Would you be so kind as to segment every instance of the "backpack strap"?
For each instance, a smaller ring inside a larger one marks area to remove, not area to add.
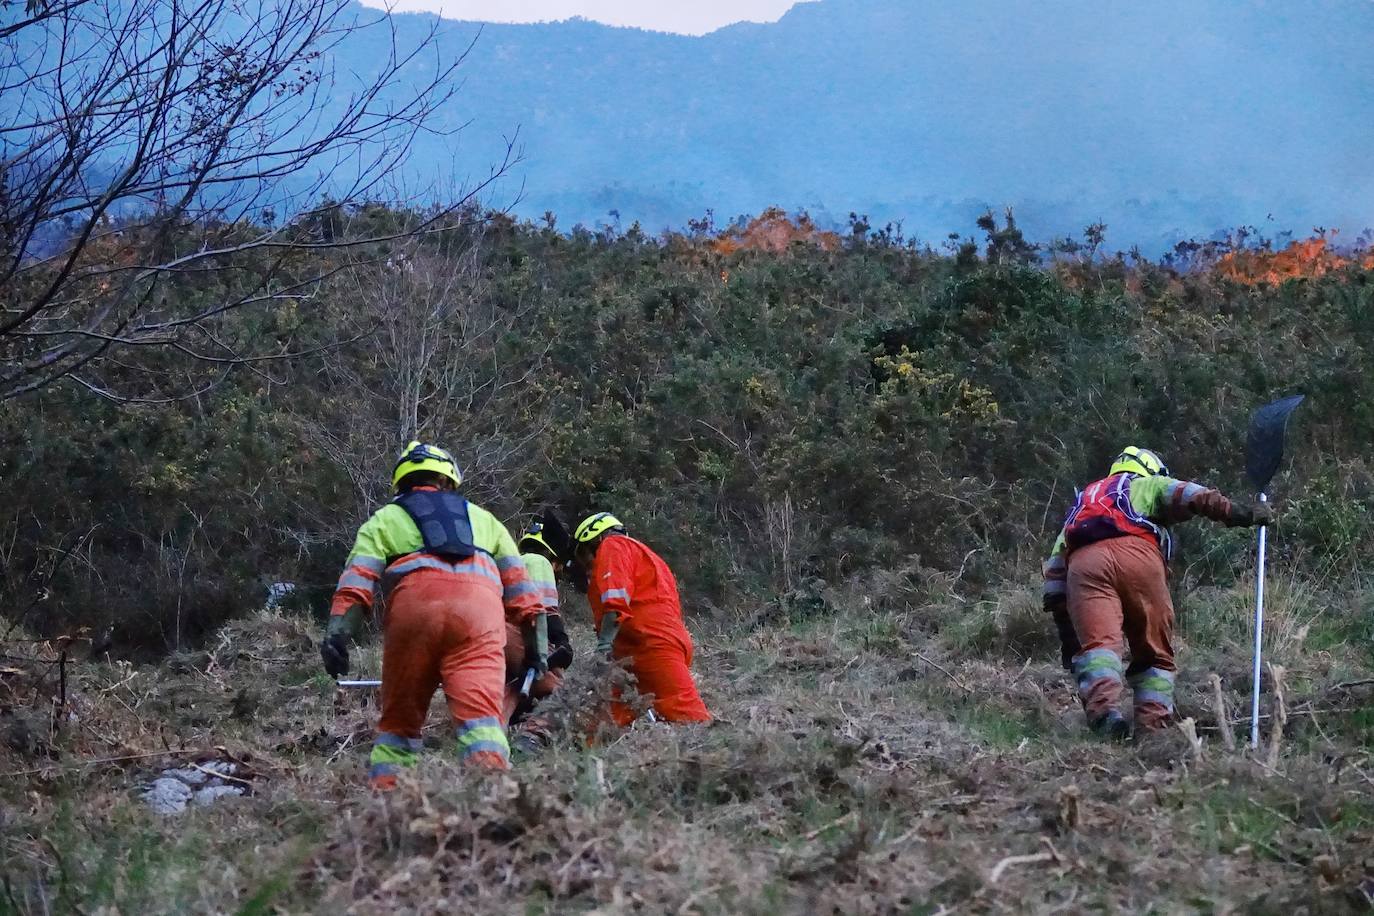
[[[475,543],[466,499],[454,492],[447,490],[413,489],[397,496],[392,500],[409,514],[419,530],[424,544],[424,551],[452,561],[470,558],[480,550]]]

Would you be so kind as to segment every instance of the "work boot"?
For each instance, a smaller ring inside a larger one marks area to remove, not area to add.
[[[1124,742],[1130,738],[1130,726],[1119,711],[1114,709],[1108,711],[1105,715],[1094,723],[1092,728],[1095,733],[1113,742]]]
[[[519,759],[531,758],[538,755],[543,749],[544,745],[538,736],[522,731],[513,737],[510,743],[513,754]]]

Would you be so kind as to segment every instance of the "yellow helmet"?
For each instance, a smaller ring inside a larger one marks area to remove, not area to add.
[[[1145,476],[1168,475],[1168,469],[1158,455],[1152,451],[1134,446],[1127,446],[1116,458],[1109,471],[1110,476],[1125,473],[1131,473]]]
[[[543,536],[544,524],[541,520],[536,519],[531,522],[522,535],[519,542],[519,547],[522,553],[526,551],[526,543],[530,542],[542,546],[549,557],[558,557],[557,553]]]
[[[616,529],[623,529],[623,524],[614,516],[607,512],[601,512],[584,519],[575,529],[574,538],[577,543],[588,543],[604,533]]]
[[[409,474],[419,472],[432,472],[443,476],[452,481],[455,487],[461,484],[462,476],[453,457],[448,451],[413,439],[400,454],[392,476],[393,490],[398,491],[401,480]]]

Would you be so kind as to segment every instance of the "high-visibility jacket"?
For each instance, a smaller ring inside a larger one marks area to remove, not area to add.
[[[508,620],[521,625],[542,610],[538,587],[530,579],[515,543],[505,526],[488,511],[468,501],[466,505],[475,553],[469,558],[453,561],[425,552],[423,535],[409,513],[397,503],[389,503],[376,511],[359,529],[355,544],[347,560],[331,604],[331,615],[343,615],[355,604],[371,611],[379,596],[391,591],[404,576],[419,569],[435,569],[488,589],[503,602]]]
[[[559,613],[559,596],[556,577],[551,561],[541,554],[535,553],[528,553],[521,555],[529,577],[536,587],[538,596],[545,612],[550,613]]]
[[[604,615],[611,611],[619,614],[619,631],[613,651],[618,658],[632,653],[638,648],[670,644],[691,655],[691,639],[683,621],[676,579],[666,563],[646,545],[628,536],[612,534],[603,541],[597,551],[587,593],[598,632]]]
[[[1231,513],[1231,502],[1219,492],[1198,484],[1160,475],[1147,476],[1123,473],[1095,481],[1083,490],[1068,513],[1049,557],[1043,565],[1043,595],[1066,595],[1068,561],[1073,550],[1113,537],[1136,537],[1148,540],[1157,546],[1166,562],[1171,557],[1172,545],[1167,526],[1200,515],[1224,522]]]

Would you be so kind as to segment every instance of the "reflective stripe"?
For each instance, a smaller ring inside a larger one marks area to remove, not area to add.
[[[1206,488],[1196,483],[1184,481],[1178,481],[1166,487],[1165,500],[1175,505],[1185,505],[1190,502],[1193,497],[1205,491]]]
[[[548,587],[546,586],[539,589],[539,595],[546,608],[552,609],[556,610],[559,606],[559,593],[556,587]]]
[[[1170,710],[1174,707],[1173,701],[1175,673],[1155,668],[1149,668],[1127,679],[1133,690],[1135,706],[1139,706],[1148,703],[1156,703]]]
[[[483,717],[470,720],[466,720],[457,727],[457,731],[460,736],[465,732],[473,729],[491,727],[500,727],[501,721],[499,717],[492,716],[490,717]]]
[[[498,586],[502,585],[500,575],[493,569],[489,568],[490,561],[484,557],[478,556],[456,563],[450,563],[439,558],[427,555],[420,555],[399,561],[388,567],[384,575],[384,581],[391,583],[405,575],[420,569],[432,569],[448,573],[476,575],[488,580]]]
[[[1043,584],[1042,595],[1067,595],[1067,584],[1066,580],[1060,579],[1046,579]]]
[[[1053,556],[1044,562],[1042,569],[1043,575],[1048,575],[1053,572],[1066,571],[1067,565],[1065,557],[1062,554]]]
[[[600,598],[601,603],[605,603],[612,598],[620,598],[628,604],[630,601],[630,594],[624,589],[617,588],[608,590],[601,593]]]
[[[1174,705],[1172,692],[1165,693],[1149,690],[1136,689],[1133,693],[1133,701],[1136,708],[1151,703],[1157,704],[1171,711],[1174,709]]]
[[[1123,682],[1123,664],[1121,658],[1110,649],[1096,649],[1085,652],[1073,659],[1074,672],[1080,691],[1086,691],[1097,681],[1105,679]]]
[[[1093,649],[1082,653],[1074,659],[1075,667],[1094,670],[1104,668],[1110,668],[1118,672],[1122,670],[1123,664],[1120,656],[1111,649]]]
[[[462,759],[480,753],[493,753],[508,760],[510,751],[508,744],[504,738],[499,742],[492,740],[480,740],[464,746],[460,744]]]
[[[380,575],[386,565],[384,560],[379,558],[363,555],[359,555],[350,558],[346,566],[353,567]]]
[[[527,581],[510,584],[504,586],[504,595],[506,599],[514,598],[526,595],[538,594],[540,589],[534,584]]]
[[[1133,675],[1129,679],[1130,684],[1134,687],[1157,690],[1172,691],[1176,673],[1156,668],[1148,668],[1143,671]]]
[[[499,717],[484,717],[479,719],[467,720],[456,729],[457,744],[463,757],[480,752],[493,752],[507,759],[509,755],[509,745]]]
[[[376,580],[367,577],[349,568],[343,572],[338,581],[337,589],[350,588],[357,588],[369,593],[376,588]]]
[[[404,748],[398,748],[380,744],[374,744],[369,759],[370,765],[415,766],[418,756],[415,751]]]
[[[369,766],[368,771],[368,775],[369,779],[374,779],[379,776],[394,775],[398,774],[401,767],[395,764],[389,763],[377,763]]]
[[[519,556],[507,556],[496,558],[496,565],[501,571],[506,571],[516,567],[524,568],[524,562]]]
[[[413,751],[420,751],[423,747],[423,740],[419,738],[406,738],[393,733],[379,732],[374,739],[374,745],[376,745]]]

